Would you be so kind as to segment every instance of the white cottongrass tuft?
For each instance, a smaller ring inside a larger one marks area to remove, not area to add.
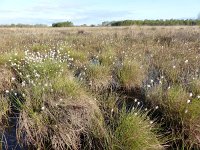
[[[192,97],[194,95],[191,93],[189,93],[189,96]]]
[[[187,101],[187,105],[188,104],[192,101],[188,99]]]
[[[13,77],[11,79],[12,81],[16,81],[14,80],[17,78]]]
[[[150,88],[152,86],[148,84],[147,87]]]
[[[135,97],[134,102],[137,102],[137,99]]]

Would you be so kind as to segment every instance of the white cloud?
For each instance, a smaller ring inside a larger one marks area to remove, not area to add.
[[[80,8],[80,5],[75,3],[71,3],[63,2],[63,0],[53,0],[49,1],[45,0],[37,0],[33,2],[25,4],[24,5],[23,7],[19,7],[15,8],[11,7],[6,9],[1,9],[0,7],[0,23],[20,23],[18,22],[25,23],[36,23],[39,21],[43,21],[40,23],[49,23],[55,20],[56,21],[72,20],[73,21],[86,18],[87,17],[83,14],[79,14],[78,8]]]

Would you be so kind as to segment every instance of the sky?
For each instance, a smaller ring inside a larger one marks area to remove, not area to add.
[[[109,21],[130,19],[134,20],[136,19],[140,20],[147,19],[196,19],[200,11],[200,0],[0,0],[0,24],[24,23],[25,24],[46,24],[50,25],[55,22],[66,21],[72,21],[75,25],[88,24],[100,24],[104,21]]]

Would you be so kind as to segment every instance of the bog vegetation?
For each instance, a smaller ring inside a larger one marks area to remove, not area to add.
[[[14,28],[0,29],[0,135],[1,147],[5,149],[47,149],[64,150],[68,149],[77,150],[83,149],[90,150],[146,150],[179,149],[191,150],[200,148],[200,32],[199,27],[152,27],[148,26],[142,27],[135,26],[131,27],[71,28],[42,28],[22,29]]]

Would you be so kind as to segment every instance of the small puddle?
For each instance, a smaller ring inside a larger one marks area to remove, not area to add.
[[[6,128],[2,137],[2,150],[23,150],[23,148],[21,148],[18,142],[16,133],[18,121],[20,110],[19,112],[19,107],[17,106],[16,99],[20,100],[20,102],[23,102],[24,100],[22,96],[19,92],[14,92],[13,90],[8,96],[11,103],[11,112],[8,117],[8,127]]]
[[[17,141],[16,130],[18,119],[19,114],[14,114],[16,115],[9,116],[9,127],[7,128],[6,129],[4,133],[2,141],[3,141],[2,144],[2,150],[22,150],[22,149],[19,145]]]

